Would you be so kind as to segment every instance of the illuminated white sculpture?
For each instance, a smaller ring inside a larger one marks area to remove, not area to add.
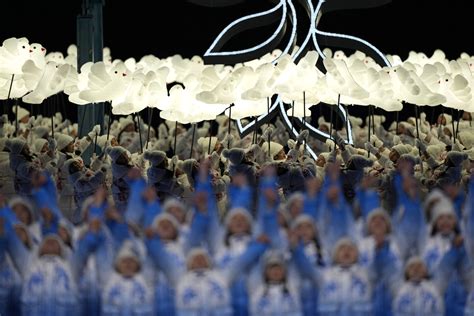
[[[122,96],[127,89],[131,79],[130,73],[123,62],[120,62],[113,66],[106,66],[103,62],[93,63],[88,76],[88,89],[80,92],[79,97],[83,100],[90,102],[102,102],[112,100]]]
[[[64,64],[60,65],[53,62],[48,62],[45,67],[39,80],[37,85],[32,91],[22,98],[25,103],[36,104],[41,104],[44,100],[50,96],[54,95],[64,90],[65,83],[68,76],[70,72],[73,68],[69,64]]]
[[[30,47],[29,42],[25,37],[17,39],[18,38],[10,38],[4,41],[0,49],[0,73],[2,77],[22,74],[22,67],[25,62],[30,58]]]

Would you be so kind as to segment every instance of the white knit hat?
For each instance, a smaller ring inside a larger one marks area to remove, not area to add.
[[[134,120],[129,116],[125,118],[120,118],[119,125],[119,130],[121,131],[127,127],[128,125],[133,124],[134,124]]]
[[[446,200],[448,199],[446,195],[444,194],[442,190],[436,188],[430,192],[425,198],[425,199],[423,203],[423,208],[425,215],[427,218],[427,220],[431,220],[433,216],[434,211],[436,204],[433,203],[438,203],[439,201]],[[448,202],[449,204],[449,199]]]
[[[216,137],[200,137],[197,142],[202,153],[204,153],[209,154],[213,152],[218,141],[218,138]],[[211,142],[210,147],[210,153],[209,150],[209,141]]]
[[[409,154],[412,150],[411,146],[403,144],[399,144],[392,147],[392,149],[396,151],[400,156],[405,154]]]
[[[26,207],[26,208],[30,215],[32,221],[34,221],[35,217],[34,216],[34,208],[33,206],[28,199],[25,198],[20,196],[15,196],[11,198],[8,203],[9,207],[12,208],[16,205],[20,204]]]
[[[276,250],[271,250],[267,252],[266,252],[262,260],[263,260],[264,266],[265,267],[272,265],[279,265],[284,267],[285,269],[287,266],[287,259],[285,255],[282,251]]]
[[[339,249],[341,247],[345,245],[351,246],[356,248],[358,251],[357,246],[351,239],[346,237],[347,238],[343,238],[339,239],[333,248],[332,257],[333,262],[337,261],[336,260],[336,256]]]
[[[441,155],[445,149],[445,144],[439,144],[435,145],[431,145],[427,146],[427,149],[426,149],[429,155],[431,155],[434,159],[438,161]]]
[[[460,133],[459,131],[458,137],[462,144],[468,149],[469,149],[473,148],[474,144],[474,136],[471,131],[461,131]]]
[[[13,154],[20,154],[25,146],[27,145],[25,140],[21,138],[10,138],[5,141],[5,147]]]
[[[405,266],[404,270],[406,274],[406,272],[409,266],[410,266],[416,263],[421,263],[425,265],[426,267],[426,264],[424,260],[419,256],[413,256],[408,259],[405,265]]]
[[[163,212],[168,212],[170,208],[175,207],[177,207],[182,209],[186,212],[186,208],[184,204],[180,201],[174,198],[168,198],[170,199],[166,199],[165,203],[163,205]]]
[[[55,133],[55,138],[57,142],[57,148],[60,152],[62,150],[66,147],[72,142],[74,141],[74,138],[68,135],[59,133]]]
[[[282,145],[275,142],[270,141],[270,157],[273,159],[283,148],[283,146]],[[262,146],[263,152],[266,154],[268,154],[268,142],[265,142]]]
[[[30,113],[30,112],[23,108],[17,105],[14,105],[12,108],[13,113],[16,115],[16,110],[18,107],[18,120],[20,120],[25,117],[29,115]]]
[[[65,255],[64,247],[64,243],[63,241],[58,235],[54,234],[49,234],[45,236],[44,235],[43,241],[42,239],[40,246],[37,248],[39,253],[39,250],[40,252],[42,247],[43,247],[47,240],[53,240],[59,243],[60,252],[59,256],[63,258],[64,260],[66,253]]]
[[[152,225],[153,227],[157,227],[160,222],[166,220],[167,220],[173,225],[177,232],[178,231],[180,226],[178,222],[175,217],[167,213],[161,212],[163,213],[158,214],[153,220],[153,224]]]
[[[309,223],[314,227],[312,228],[316,228],[315,223],[313,217],[307,214],[300,214],[295,218],[291,224],[291,228],[292,230],[296,228],[299,225],[303,223]]]
[[[432,224],[434,225],[439,217],[442,215],[450,215],[455,217],[456,219],[456,215],[453,204],[449,199],[445,198],[444,198],[442,199],[441,199],[433,206],[432,211]]]
[[[188,269],[193,258],[199,255],[202,255],[206,257],[208,262],[211,267],[212,263],[212,260],[209,254],[205,249],[200,247],[201,248],[195,248],[191,250],[188,254],[186,258],[186,264]]]
[[[384,219],[388,227],[388,232],[392,231],[391,230],[391,222],[390,217],[386,210],[380,207],[381,208],[377,208],[371,211],[367,217],[366,222],[367,228],[368,230],[368,227],[373,218],[377,216],[382,216]]]
[[[117,254],[114,263],[116,268],[117,266],[121,260],[127,258],[131,258],[135,260],[138,264],[140,268],[141,267],[141,263],[139,254],[137,250],[133,247],[132,243],[128,240],[126,241],[125,241],[120,249]]]
[[[244,208],[240,207],[236,207],[231,209],[226,216],[225,221],[225,226],[227,227],[230,223],[233,218],[237,215],[243,215],[247,220],[250,226],[252,225],[252,215]]]
[[[35,153],[40,153],[45,144],[49,143],[48,142],[47,140],[42,138],[37,138],[33,143],[32,148]]]
[[[441,115],[443,115],[446,121],[446,125],[447,125],[451,124],[452,120],[452,116],[448,114],[444,113]]]

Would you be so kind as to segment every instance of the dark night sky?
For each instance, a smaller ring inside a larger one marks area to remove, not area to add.
[[[153,54],[159,57],[164,57],[177,53],[187,56],[203,53],[220,31],[229,23],[241,16],[272,7],[272,3],[267,0],[247,0],[238,5],[222,8],[201,7],[182,0],[135,0],[130,2],[106,0],[104,23],[104,37],[106,46],[110,46],[114,58],[140,57],[146,54]],[[430,55],[435,48],[440,48],[446,52],[449,58],[456,58],[463,50],[474,55],[474,29],[471,23],[472,10],[468,0],[437,1],[417,0],[402,1],[394,0],[390,4],[377,8],[333,13],[325,15],[320,25],[321,30],[337,32],[359,36],[369,41],[386,53],[397,54],[405,57],[410,50],[422,51]],[[81,8],[82,0],[44,0],[36,1],[14,0],[4,0],[9,4],[2,9],[2,17],[0,21],[0,40],[13,36],[27,36],[31,41],[42,43],[49,51],[58,50],[65,52],[68,45],[75,42],[75,18]],[[255,41],[270,30],[263,29],[246,34],[245,41]],[[244,42],[238,42],[232,44],[238,46]]]
[[[129,57],[139,58],[149,53],[162,58],[178,53],[186,57],[203,54],[222,29],[229,23],[242,16],[262,11],[271,7],[272,3],[268,0],[246,0],[242,3],[231,7],[217,8],[201,7],[182,0],[160,0],[156,1],[144,0],[123,1],[106,0],[104,12],[104,37],[105,45],[111,48],[113,58],[125,59]],[[394,0],[389,4],[378,8],[331,13],[324,16],[320,24],[321,30],[353,35],[366,39],[387,54],[397,54],[404,58],[410,50],[421,51],[430,55],[435,49],[439,48],[446,52],[448,58],[455,59],[463,52],[474,54],[474,28],[472,22],[471,0],[432,1],[424,0]],[[0,39],[25,36],[32,42],[39,42],[50,51],[60,51],[65,52],[68,45],[75,42],[76,34],[76,17],[81,11],[82,0],[40,0],[36,1],[16,0],[3,0],[9,4],[2,8],[2,17],[0,21]],[[246,44],[254,44],[265,37],[272,29],[267,27],[252,32],[248,32],[230,44],[232,48],[242,47]],[[304,32],[304,20],[301,28]]]

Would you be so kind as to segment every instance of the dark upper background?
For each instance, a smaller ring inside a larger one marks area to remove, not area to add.
[[[246,0],[238,5],[221,8],[211,8],[198,6],[182,0],[146,0],[120,1],[106,0],[104,11],[104,44],[110,47],[114,58],[140,57],[146,54],[153,54],[159,57],[164,57],[177,53],[187,56],[203,53],[222,29],[236,18],[268,8],[272,6],[269,0]],[[406,56],[410,50],[422,51],[430,55],[434,49],[439,48],[446,52],[449,58],[456,58],[463,50],[474,55],[474,27],[472,27],[472,12],[469,0],[433,1],[422,0],[395,1],[378,8],[332,13],[325,15],[320,25],[320,29],[359,36],[369,41],[386,53]],[[5,0],[0,21],[0,40],[15,36],[26,36],[30,41],[42,43],[49,51],[65,51],[68,45],[76,41],[75,19],[81,8],[81,0],[42,0],[38,1],[24,0]],[[245,36],[247,41],[255,41],[268,29]]]
[[[267,0],[247,0],[238,5],[221,8],[202,7],[182,0],[146,0],[120,1],[106,0],[104,11],[104,44],[111,48],[113,58],[125,59],[132,56],[138,59],[142,56],[148,54],[165,57],[178,53],[186,57],[203,54],[213,40],[225,26],[239,17],[271,8],[272,4]],[[387,54],[397,54],[404,58],[410,50],[421,51],[430,56],[437,47],[446,52],[448,58],[455,59],[463,52],[474,54],[474,28],[472,22],[471,0],[431,1],[425,0],[393,0],[393,2],[378,8],[331,13],[324,16],[320,24],[322,30],[354,35],[366,39]],[[0,41],[7,38],[25,36],[32,42],[39,42],[50,51],[61,51],[65,53],[68,45],[76,41],[76,17],[81,11],[82,0],[44,0],[38,1],[14,0],[4,0],[0,22]],[[230,44],[230,48],[242,47],[256,42],[272,30],[268,27],[256,32],[248,32]],[[303,18],[302,31],[306,22]]]

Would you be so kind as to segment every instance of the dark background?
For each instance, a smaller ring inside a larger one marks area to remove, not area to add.
[[[120,1],[106,0],[104,11],[104,42],[111,50],[113,58],[125,59],[129,57],[139,58],[147,54],[152,54],[162,58],[178,53],[185,57],[203,54],[222,29],[229,23],[242,16],[270,8],[274,5],[269,0],[247,0],[240,4],[228,7],[218,8],[203,7],[181,0],[164,0],[152,1],[148,0]],[[437,48],[443,49],[449,59],[456,59],[463,51],[474,55],[474,27],[472,27],[472,9],[469,0],[434,1],[420,0],[411,0],[407,1],[393,0],[393,2],[378,8],[330,13],[323,17],[320,24],[321,30],[353,35],[366,39],[387,54],[396,54],[405,59],[411,50],[424,52],[429,56]],[[62,51],[65,55],[68,45],[76,41],[76,17],[81,11],[82,0],[38,0],[34,1],[18,0],[4,0],[0,22],[0,41],[7,38],[25,36],[32,42],[39,42],[50,51]],[[260,42],[271,30],[270,26],[254,31],[247,32],[229,44],[228,48],[242,48]],[[49,100],[48,104],[54,104],[59,109],[66,112],[68,117],[77,119],[74,106],[67,103],[64,96],[59,96],[54,100]],[[351,113],[361,116],[365,116],[366,109],[350,108]],[[401,112],[402,117],[413,114],[413,107],[409,105]],[[307,26],[302,18],[300,29],[304,35]],[[298,8],[297,0],[293,1]],[[326,109],[322,112],[327,115]]]

